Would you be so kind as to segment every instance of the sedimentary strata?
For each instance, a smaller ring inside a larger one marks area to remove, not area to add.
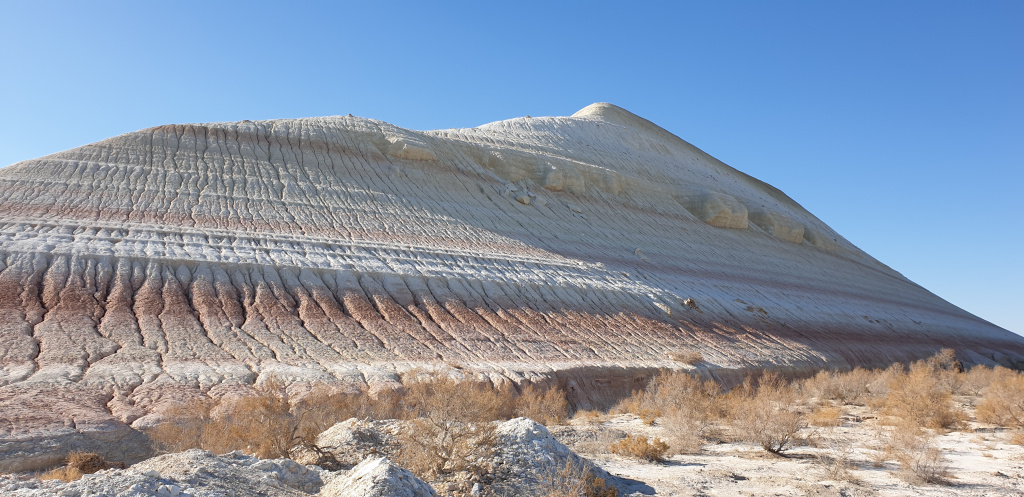
[[[398,372],[417,366],[442,364],[512,381],[557,378],[582,405],[640,384],[659,367],[696,367],[710,376],[764,366],[795,370],[821,366],[877,365],[929,355],[940,347],[955,347],[966,362],[1020,362],[1024,340],[947,303],[861,251],[780,191],[729,167],[642,118],[609,104],[593,104],[570,117],[520,118],[470,128],[416,132],[371,119],[344,117],[159,126],[0,169],[0,470],[52,464],[72,447],[128,459],[141,457],[142,445],[103,442],[139,435],[131,429],[154,423],[160,405],[272,378],[288,382],[331,382],[373,388],[395,383]],[[704,360],[691,366],[672,360],[678,351],[699,352]]]

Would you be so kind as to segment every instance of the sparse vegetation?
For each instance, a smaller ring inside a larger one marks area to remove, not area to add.
[[[796,392],[790,384],[785,382],[776,373],[765,373],[755,382],[750,379],[742,386],[733,390],[729,395],[730,424],[733,435],[736,439],[755,444],[772,454],[781,454],[790,449],[795,441],[797,432],[806,425],[802,414],[796,410],[797,400]]]
[[[651,462],[661,462],[665,460],[665,456],[668,451],[669,447],[665,442],[657,438],[648,439],[647,437],[640,435],[629,435],[609,445],[609,449],[612,453]]]
[[[104,469],[116,467],[124,468],[126,466],[122,463],[112,463],[108,462],[102,457],[95,453],[89,453],[77,451],[72,451],[66,458],[66,465],[41,474],[39,478],[44,480],[51,479],[60,480],[66,482],[77,480],[86,474],[92,474]]]
[[[983,391],[983,397],[977,408],[978,420],[1006,427],[1024,428],[1024,374],[1001,367],[996,367],[989,376],[991,382]]]
[[[614,487],[607,484],[604,479],[597,476],[586,467],[580,464],[576,464],[569,460],[563,465],[553,467],[539,484],[535,495],[542,497],[618,497],[618,490]]]
[[[569,412],[569,406],[566,396],[565,391],[557,387],[548,388],[544,389],[533,385],[527,385],[515,403],[515,415],[530,418],[542,424],[547,425],[560,423],[567,419]]]
[[[728,390],[689,371],[666,372],[656,376],[644,387],[618,403],[612,412],[634,414],[665,440],[598,425],[609,420],[607,413],[595,410],[576,412],[572,422],[588,434],[568,442],[587,453],[609,452],[644,461],[663,461],[671,454],[701,453],[707,443],[724,439],[752,444],[774,454],[786,454],[805,443],[829,479],[855,481],[855,450],[846,434],[856,426],[877,426],[879,444],[873,464],[892,467],[898,477],[916,485],[941,483],[949,479],[947,458],[935,441],[940,434],[963,428],[972,412],[978,421],[1014,430],[1001,437],[1012,443],[1024,443],[1024,374],[1006,368],[981,366],[965,371],[952,350],[944,350],[928,359],[878,370],[822,371],[804,380],[788,381],[774,373],[754,374],[741,384]],[[264,457],[282,457],[298,446],[317,456],[324,467],[337,463],[332,454],[316,446],[316,436],[334,424],[349,418],[404,420],[391,458],[427,481],[476,481],[489,471],[486,462],[496,446],[493,421],[524,415],[549,426],[567,421],[571,412],[563,389],[529,383],[518,394],[511,385],[495,385],[468,377],[465,369],[437,372],[414,371],[403,376],[403,388],[379,391],[374,395],[318,385],[293,394],[278,381],[265,381],[246,394],[217,398],[199,397],[164,412],[166,421],[150,433],[160,447],[171,452],[197,447],[217,452],[239,450]],[[537,495],[613,495],[611,487],[580,468],[567,466],[554,469]],[[47,478],[75,479],[88,472],[69,460],[69,465],[47,473]]]

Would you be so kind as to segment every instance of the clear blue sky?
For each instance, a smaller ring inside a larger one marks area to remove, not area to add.
[[[871,1],[543,2],[101,2],[0,1],[0,166],[158,124],[354,114],[414,129],[466,127],[519,116],[568,115],[595,101],[613,102],[655,122],[734,167],[777,186],[861,248],[943,298],[1005,328],[1024,333],[1024,2]]]

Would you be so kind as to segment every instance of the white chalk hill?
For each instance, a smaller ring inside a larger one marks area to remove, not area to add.
[[[423,364],[447,364],[514,381],[556,375],[582,405],[639,385],[658,367],[695,367],[712,376],[764,365],[792,370],[821,366],[877,365],[929,355],[941,347],[955,347],[968,362],[1016,362],[1024,358],[1024,340],[947,303],[861,251],[777,189],[735,170],[639,116],[609,104],[593,104],[569,117],[519,118],[468,129],[412,131],[371,119],[338,117],[159,126],[0,169],[0,427],[0,457],[0,469],[53,463],[58,448],[104,449],[130,432],[127,425],[144,426],[177,389],[209,389],[271,376],[286,381],[341,382],[363,387],[394,382],[396,373]],[[694,366],[675,362],[676,352],[695,352],[704,358]]]

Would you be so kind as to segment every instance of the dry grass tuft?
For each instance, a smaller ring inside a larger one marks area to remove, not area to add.
[[[79,479],[86,474],[92,474],[104,469],[118,467],[123,468],[126,466],[122,463],[110,463],[106,461],[99,454],[73,451],[66,458],[66,465],[62,467],[51,470],[40,475],[39,479],[43,480],[54,479],[66,482],[74,481]]]
[[[843,425],[842,412],[842,408],[835,406],[819,406],[808,415],[808,423],[813,426],[826,427],[837,427]]]
[[[575,464],[569,459],[564,465],[553,467],[543,479],[538,486],[536,494],[543,497],[618,497],[618,490],[606,483],[604,479],[594,475],[586,466]]]
[[[610,445],[609,449],[612,453],[651,462],[661,462],[665,460],[665,456],[668,451],[669,447],[665,442],[657,438],[648,439],[646,436],[639,436],[628,435],[625,437]]]

